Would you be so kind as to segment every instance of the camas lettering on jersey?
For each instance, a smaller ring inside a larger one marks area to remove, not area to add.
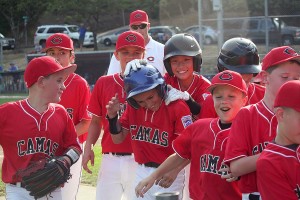
[[[252,150],[252,155],[256,155],[262,152],[263,150],[264,149],[265,149],[269,142],[263,142],[265,143],[261,143],[259,144],[254,146]]]
[[[222,162],[222,160],[220,160],[220,156],[216,156],[209,154],[203,154],[200,158],[200,171],[202,172],[206,172],[215,174],[222,175],[222,172],[218,171],[221,169],[227,167],[223,164],[219,162]],[[228,173],[226,172],[224,175],[225,175]],[[218,167],[218,166],[220,166],[219,170]]]
[[[132,132],[134,131],[131,131],[132,137],[131,135],[132,140],[136,140],[143,141],[157,145],[163,146],[166,147],[169,145],[168,140],[168,133],[164,131],[162,132],[159,131],[161,130],[155,129],[154,130],[150,127],[139,126],[138,129],[136,125],[131,125],[130,128],[132,130],[137,130],[136,134],[135,136]]]
[[[18,155],[21,156],[31,155],[37,153],[42,153],[46,154],[51,157],[54,156],[55,153],[59,145],[51,140],[44,137],[35,137],[34,139],[32,138],[28,138],[26,142],[26,140],[21,140],[17,142],[18,151]]]

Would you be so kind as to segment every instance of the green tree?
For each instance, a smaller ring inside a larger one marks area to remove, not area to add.
[[[45,1],[35,0],[0,0],[0,8],[1,6],[0,14],[3,16],[10,28],[11,34],[15,39],[16,37],[16,44],[20,43],[20,40],[24,39],[25,35],[24,33],[25,29],[24,20],[23,21],[23,16],[28,16],[29,22],[28,20],[27,27],[29,28],[36,24],[40,17],[45,11],[49,2]]]

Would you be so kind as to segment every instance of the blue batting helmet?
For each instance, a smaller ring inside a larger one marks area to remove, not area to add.
[[[127,74],[124,78],[124,83],[125,89],[127,96],[127,101],[130,105],[136,109],[140,108],[139,107],[138,103],[134,100],[133,96],[137,95],[141,93],[146,92],[152,89],[157,88],[160,96],[163,98],[165,98],[167,90],[167,86],[164,79],[160,73],[154,66],[148,64],[146,65],[142,65],[142,67],[137,69],[135,72],[135,70],[131,70],[128,75]]]

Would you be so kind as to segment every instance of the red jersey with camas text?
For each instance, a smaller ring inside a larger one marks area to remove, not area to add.
[[[251,83],[250,83],[247,89],[247,93],[248,99],[247,105],[249,105],[257,103],[263,99],[265,91],[265,87],[262,86],[257,84]],[[204,101],[202,105],[203,105],[201,109],[199,117],[202,118],[216,118],[217,116],[217,114],[214,108],[214,104],[212,95],[209,95]]]
[[[263,101],[256,104],[250,105],[241,109],[235,118],[231,127],[231,130],[227,145],[224,162],[229,165],[231,161],[248,156],[256,155],[262,152],[269,142],[275,138],[276,134],[277,120],[273,112],[267,107]],[[240,186],[241,193],[249,193],[258,192],[256,176],[256,172],[253,172],[242,176],[239,182]]]
[[[181,100],[171,102],[167,107],[162,99],[161,107],[158,110],[154,112],[144,108],[135,109],[130,106],[127,107],[123,115],[120,120],[121,126],[126,129],[130,131],[129,137],[131,137],[132,146],[134,153],[135,161],[140,164],[143,164],[149,162],[155,162],[160,164],[169,156],[174,153],[171,143],[185,127],[189,126],[192,122],[192,120],[189,109],[185,102]]]
[[[269,143],[266,149],[264,149],[257,162],[257,182],[259,190],[263,200],[272,200],[277,199],[292,200],[296,200],[300,199],[300,163],[299,159],[300,153],[299,145],[291,145],[286,147],[278,145],[273,143]]]
[[[90,90],[87,81],[80,76],[74,73],[70,75],[64,83],[66,87],[66,89],[63,93],[61,97],[61,101],[58,103],[65,107],[70,116],[73,121],[75,126],[82,120],[91,120],[91,118],[88,113],[87,110],[90,98]],[[85,142],[87,137],[87,133],[84,133],[78,137],[80,142],[81,143]]]
[[[63,155],[70,147],[74,148],[79,152],[81,152],[81,148],[77,141],[77,137],[74,125],[64,107],[58,104],[49,104],[47,110],[42,113],[40,113],[30,106],[27,99],[19,101],[0,105],[0,144],[3,149],[4,157],[2,167],[2,179],[4,183],[13,183],[21,181],[20,178],[16,178],[16,174],[18,170],[27,168],[32,161],[36,161],[46,157],[59,156]]]
[[[223,179],[221,177],[222,172],[218,171],[223,167],[222,162],[224,158],[226,145],[230,129],[226,129],[222,130],[219,125],[219,118],[213,119],[200,119],[185,129],[173,142],[173,148],[180,157],[191,160],[189,185],[190,197],[194,200],[241,200],[241,194],[238,188],[237,181],[230,183]]]
[[[124,82],[120,75],[121,74],[112,74],[114,75],[103,76],[98,79],[93,90],[88,110],[90,112],[94,115],[102,118],[102,121],[104,132],[101,142],[102,146],[102,152],[104,153],[113,152],[117,152],[132,153],[131,143],[129,135],[123,142],[119,144],[114,144],[111,137],[109,130],[109,123],[106,117],[107,111],[106,106],[113,96],[114,97],[118,93],[118,98],[122,108],[118,113],[119,117],[122,115],[126,107],[126,94],[124,88]]]

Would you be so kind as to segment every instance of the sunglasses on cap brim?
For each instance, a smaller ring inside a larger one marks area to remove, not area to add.
[[[137,30],[138,28],[141,29],[145,29],[147,26],[147,24],[142,24],[138,25],[131,25],[131,27],[133,30]]]

